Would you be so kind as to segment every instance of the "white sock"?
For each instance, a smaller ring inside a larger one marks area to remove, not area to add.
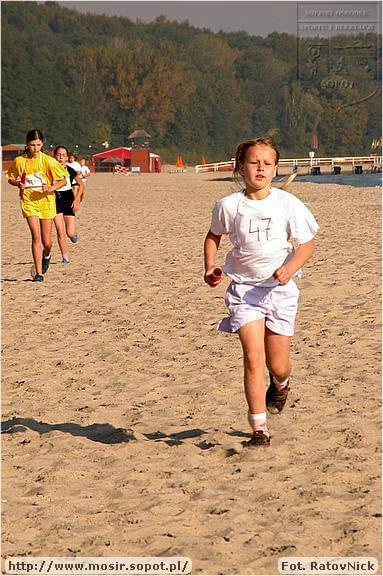
[[[259,430],[264,432],[268,434],[267,422],[266,417],[267,417],[266,412],[259,413],[255,414],[248,412],[248,419],[250,426],[251,426],[253,431],[257,431]]]
[[[290,378],[286,378],[284,381],[280,382],[273,376],[273,382],[278,391],[280,391],[284,389],[288,385],[289,379]]]

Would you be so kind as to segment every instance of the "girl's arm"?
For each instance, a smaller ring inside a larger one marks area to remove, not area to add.
[[[41,187],[44,192],[52,193],[56,190],[60,188],[65,185],[67,179],[63,179],[58,181],[53,184],[43,184]],[[21,182],[21,180],[13,179],[9,179],[8,181],[10,185],[18,187],[21,191],[27,187],[24,182]]]
[[[53,184],[46,184],[42,185],[42,189],[44,192],[53,193],[57,190],[63,187],[66,183],[66,179],[63,179],[59,180]]]
[[[23,189],[25,188],[25,184],[24,184],[19,180],[15,179],[11,178],[13,179],[8,179],[8,182],[10,185],[18,187],[19,189]]]
[[[221,239],[221,236],[216,235],[209,231],[205,239],[204,246],[204,264],[205,268],[204,281],[212,287],[216,286],[222,281],[222,276],[216,280],[212,280],[210,276],[216,266],[215,261]]]
[[[287,263],[283,265],[274,272],[273,276],[281,285],[285,285],[302,266],[309,260],[313,253],[315,247],[314,240],[309,241],[309,242],[301,244],[298,246],[294,255]]]
[[[10,185],[14,186],[19,188],[19,190],[23,190],[25,186],[22,177],[24,172],[21,168],[20,169],[16,160],[14,160],[7,173],[7,179]]]

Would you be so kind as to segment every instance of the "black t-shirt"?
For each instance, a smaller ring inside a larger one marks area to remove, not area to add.
[[[77,173],[71,166],[67,165],[66,166],[66,167],[68,171],[70,177],[70,181],[72,186],[74,185],[78,185],[75,179],[77,175]]]
[[[63,192],[72,191],[72,187],[75,185],[78,185],[75,180],[77,173],[73,168],[67,165],[66,164],[66,169],[69,175],[69,178],[67,178],[67,182],[63,187],[58,190],[58,192]]]

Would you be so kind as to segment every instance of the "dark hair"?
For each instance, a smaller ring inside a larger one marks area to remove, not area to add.
[[[55,147],[54,152],[54,156],[56,156],[57,151],[60,149],[64,149],[66,151],[67,155],[68,156],[69,156],[68,149],[63,145],[59,145]]]
[[[73,156],[76,161],[77,161],[77,157],[73,151],[69,152],[68,153],[68,157]]]
[[[233,171],[234,178],[238,182],[240,178],[240,169],[245,160],[248,149],[255,146],[260,145],[268,146],[274,150],[275,154],[275,164],[277,165],[279,161],[280,154],[275,141],[271,135],[267,135],[265,136],[248,140],[241,143],[237,148],[235,156],[235,163]]]
[[[35,140],[39,139],[44,142],[44,138],[42,133],[41,131],[37,129],[32,129],[34,130],[30,130],[26,135],[26,143],[28,143],[34,140]]]

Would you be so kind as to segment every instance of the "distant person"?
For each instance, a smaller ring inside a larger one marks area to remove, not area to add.
[[[64,186],[66,182],[66,170],[52,157],[42,152],[44,141],[43,135],[40,130],[34,129],[26,133],[26,148],[24,154],[15,158],[7,173],[8,183],[19,188],[20,202],[22,213],[27,222],[32,238],[32,251],[35,272],[33,278],[34,283],[44,281],[44,275],[48,270],[51,258],[52,238],[52,223],[56,213],[55,191]]]
[[[87,179],[91,177],[91,172],[89,168],[86,164],[86,162],[84,158],[83,157],[80,161],[81,169],[81,178],[84,185],[82,193],[80,198],[80,202],[81,204],[84,198],[87,180]]]
[[[67,165],[73,169],[76,173],[77,175],[81,177],[82,173],[81,169],[81,165],[78,161],[78,159],[74,152],[69,152],[68,155],[68,161]],[[76,184],[73,186],[73,190],[76,197],[78,191],[77,188],[76,190],[77,186]]]
[[[67,165],[71,167],[75,171],[77,175],[81,176],[81,165],[78,161],[77,157],[73,152],[69,152],[68,155],[68,160]]]
[[[270,436],[267,424],[266,409],[273,414],[281,412],[286,402],[290,386],[290,347],[297,307],[299,291],[293,279],[314,252],[314,237],[319,227],[311,212],[298,198],[271,185],[279,159],[279,150],[270,136],[247,141],[239,145],[236,152],[234,174],[239,181],[240,175],[245,183],[243,189],[219,200],[214,206],[211,225],[204,244],[205,273],[204,280],[212,287],[217,286],[223,276],[214,277],[215,261],[222,235],[228,235],[233,246],[227,256],[224,271],[231,281],[227,289],[225,302],[231,314],[217,326],[220,331],[238,334],[243,349],[245,394],[248,406],[248,419],[253,432],[249,444],[255,446],[270,444]],[[265,394],[264,361],[269,372],[269,386]],[[292,239],[297,245],[297,249],[293,248]]]
[[[76,230],[76,223],[75,212],[77,211],[81,195],[84,185],[80,177],[67,162],[68,160],[68,149],[64,146],[60,145],[55,148],[54,153],[55,159],[67,170],[66,180],[66,184],[56,192],[56,215],[54,219],[57,235],[58,242],[62,256],[62,264],[69,264],[70,262],[68,251],[68,246],[66,238],[69,237],[73,243],[77,242],[78,238]],[[77,184],[76,189],[76,197],[73,190],[73,184]]]

